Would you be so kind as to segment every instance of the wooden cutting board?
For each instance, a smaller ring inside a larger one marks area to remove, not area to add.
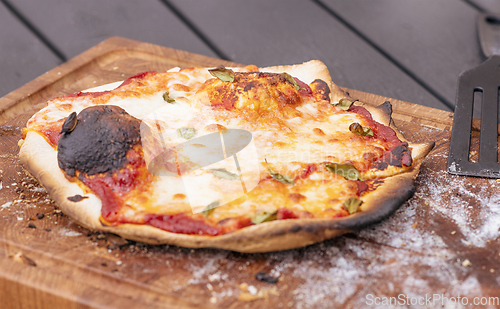
[[[245,254],[213,249],[192,250],[171,246],[152,246],[124,240],[114,235],[94,233],[72,222],[60,212],[41,187],[24,173],[17,158],[20,131],[29,117],[49,99],[125,78],[147,70],[164,71],[174,67],[235,65],[225,61],[122,38],[111,38],[0,99],[0,140],[0,307],[5,308],[293,308],[357,308],[387,302],[404,306],[432,300],[430,307],[438,307],[447,297],[449,304],[466,299],[471,309],[475,297],[500,296],[500,240],[500,184],[493,180],[451,176],[445,170],[452,118],[450,113],[358,91],[347,89],[351,96],[369,104],[378,105],[389,99],[393,105],[395,122],[408,139],[415,142],[436,141],[436,146],[424,163],[416,183],[416,195],[404,204],[393,216],[377,225],[301,249],[261,254]],[[272,283],[257,280],[255,275],[260,272],[278,278],[278,282]]]

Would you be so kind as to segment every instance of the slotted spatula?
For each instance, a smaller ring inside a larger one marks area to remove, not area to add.
[[[498,153],[498,121],[498,109],[500,82],[500,16],[488,14],[479,14],[478,19],[478,33],[483,53],[489,58],[482,64],[461,74],[459,78],[455,112],[454,116],[447,169],[450,174],[495,178],[500,178],[500,166],[497,161]],[[472,124],[474,104],[477,100],[481,100],[480,116],[481,120],[479,143],[479,154],[477,162],[470,161]]]

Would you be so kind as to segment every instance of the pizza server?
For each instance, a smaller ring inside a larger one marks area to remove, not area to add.
[[[477,21],[479,38],[482,51],[488,58],[485,62],[478,66],[462,73],[459,78],[456,103],[447,169],[449,173],[458,175],[494,178],[500,178],[500,166],[498,162],[498,125],[500,82],[500,15],[480,14]],[[475,103],[480,103],[480,115],[481,121],[479,143],[479,156],[477,162],[470,160],[471,154],[471,140],[473,112]]]

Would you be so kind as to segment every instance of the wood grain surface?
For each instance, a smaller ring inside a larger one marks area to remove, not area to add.
[[[467,298],[470,303],[462,308],[473,308],[474,297],[500,296],[499,274],[500,197],[496,180],[470,178],[448,175],[445,170],[452,117],[451,113],[392,99],[395,123],[410,141],[436,141],[436,146],[422,165],[421,174],[417,179],[415,195],[387,220],[365,229],[301,249],[258,254],[245,254],[213,249],[192,250],[171,246],[152,246],[124,240],[114,235],[94,233],[73,223],[59,211],[40,185],[25,174],[17,158],[20,130],[29,117],[50,98],[121,79],[146,70],[164,71],[174,66],[186,67],[196,65],[216,66],[224,61],[168,48],[114,37],[98,45],[0,100],[0,107],[7,122],[0,127],[0,247],[0,299],[7,308],[298,308],[364,308],[372,297],[423,297],[434,294],[449,298],[459,296]],[[372,105],[378,105],[389,98],[354,90],[346,89],[353,97]],[[275,284],[255,279],[259,271],[279,279]],[[431,309],[441,304],[437,299]]]

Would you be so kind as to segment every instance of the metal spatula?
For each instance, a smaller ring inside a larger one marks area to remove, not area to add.
[[[483,53],[489,58],[482,64],[461,74],[459,78],[457,97],[450,146],[447,171],[452,174],[496,178],[500,178],[500,166],[497,159],[498,155],[498,109],[500,82],[500,16],[488,14],[479,14],[478,19],[478,31]],[[474,105],[477,101],[481,101],[480,115],[481,121],[479,136],[479,154],[477,162],[470,160],[471,154],[471,142],[472,124]]]

